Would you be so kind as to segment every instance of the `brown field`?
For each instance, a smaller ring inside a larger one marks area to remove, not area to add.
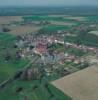
[[[41,27],[35,26],[31,25],[33,26],[25,25],[23,26],[9,26],[9,27],[11,30],[9,33],[16,35],[24,34],[28,34],[29,33],[38,31]]]
[[[98,100],[98,67],[92,66],[93,67],[89,67],[83,70],[72,74],[68,76],[66,76],[60,79],[53,82],[52,84],[61,90],[66,94],[70,96],[70,98],[71,96],[73,100]]]
[[[0,17],[0,24],[8,24],[12,21],[22,21],[22,17],[20,16],[4,16]]]
[[[75,23],[67,22],[62,22],[58,21],[60,22],[56,21],[51,21],[51,24],[56,25],[63,25],[70,26],[75,25]]]

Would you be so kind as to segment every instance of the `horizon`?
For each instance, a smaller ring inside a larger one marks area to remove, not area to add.
[[[31,6],[46,7],[57,6],[55,7],[60,6],[98,6],[98,0],[72,0],[74,1],[70,0],[27,0],[29,1],[25,0],[0,0],[0,5],[1,7],[12,6],[28,6],[26,7]]]

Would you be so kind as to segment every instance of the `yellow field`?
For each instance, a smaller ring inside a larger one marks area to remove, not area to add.
[[[98,67],[93,66],[88,68],[87,68],[81,71],[75,73],[68,76],[66,76],[60,79],[53,82],[52,84],[61,90],[66,94],[72,97],[73,100],[98,100]]]

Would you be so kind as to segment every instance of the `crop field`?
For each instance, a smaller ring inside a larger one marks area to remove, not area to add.
[[[48,84],[48,87],[45,87],[44,84],[40,84],[39,81],[14,81],[14,82],[9,85],[9,86],[4,89],[2,90],[4,91],[0,91],[0,99],[5,100],[14,100],[12,99],[17,100],[25,100],[23,99],[27,97],[29,100],[58,100],[56,99],[63,100],[71,100],[71,98],[67,96],[59,90],[55,88],[55,87],[50,84]],[[18,93],[16,92],[17,88],[20,88],[20,86],[23,90],[22,91]],[[51,96],[52,95],[54,96]]]
[[[94,66],[90,67],[81,71],[77,72],[66,77],[64,77],[60,79],[53,82],[52,82],[54,86],[55,86],[59,89],[61,90],[66,94],[72,97],[73,99],[74,100],[97,100],[98,96],[97,94],[98,92],[98,83],[97,85],[98,81],[98,68]]]
[[[41,31],[46,32],[53,32],[61,30],[67,30],[71,27],[60,25],[48,25],[50,26],[46,26],[41,29]]]
[[[44,20],[48,21],[52,21],[65,22],[65,23],[68,22],[70,23],[71,22],[75,23],[74,22],[76,23],[76,18],[74,19],[73,17],[73,19],[63,16],[45,16],[47,15],[41,16],[38,15],[34,16],[27,16],[22,18],[26,21],[28,20],[35,21],[40,21]],[[78,23],[78,22],[77,21],[77,23]]]
[[[75,23],[67,22],[61,22],[55,21],[51,21],[49,22],[53,25],[63,25],[68,26],[66,25],[70,26],[75,25]]]
[[[15,60],[15,52],[17,51],[13,46],[13,44],[16,38],[15,37],[15,36],[5,33],[0,33],[0,83],[5,80],[12,75],[20,68],[24,67],[28,62],[27,60],[23,59],[22,59],[18,61],[17,60],[16,58]],[[5,58],[7,54],[8,51],[11,55],[11,58],[9,62],[7,62],[6,63]]]
[[[98,22],[98,16],[88,16],[86,17],[85,17],[87,21],[96,21],[97,20]]]
[[[63,93],[59,90],[54,87],[55,86],[49,85],[48,86],[48,90],[46,87],[44,84],[45,84],[45,80],[44,79],[42,83],[38,83],[40,82],[35,80],[33,81],[23,81],[17,80],[7,85],[6,86],[1,92],[0,90],[0,99],[3,100],[21,100],[27,98],[31,100],[58,100],[56,99],[63,100],[71,100],[71,98]],[[17,60],[14,55],[17,50],[14,48],[13,48],[13,44],[16,39],[17,38],[13,35],[6,33],[0,33],[0,83],[1,83],[10,77],[12,77],[18,70],[22,68],[26,65],[28,64],[28,60],[27,59],[25,60],[26,59]],[[5,54],[7,48],[7,50],[9,50],[12,57],[9,62],[6,62],[5,60],[6,52]],[[24,90],[18,93],[16,92],[18,87],[19,89],[20,87]],[[34,89],[33,89],[34,87],[38,87]],[[12,51],[13,50],[13,53]]]
[[[32,15],[28,16],[12,16],[0,17],[0,27],[0,28],[7,26],[5,27],[11,30],[8,32],[1,32],[0,35],[0,83],[1,83],[10,77],[12,77],[18,71],[26,66],[30,61],[27,57],[19,59],[17,59],[16,54],[19,49],[14,47],[17,40],[17,36],[21,35],[20,38],[23,34],[36,33],[41,34],[40,38],[45,36],[46,37],[53,35],[55,38],[57,35],[58,41],[60,38],[60,41],[64,41],[67,43],[77,44],[86,45],[84,46],[98,47],[98,31],[91,31],[89,27],[87,29],[87,26],[91,25],[98,20],[98,16],[79,16],[53,15]],[[51,67],[52,71],[49,77],[47,72],[46,71],[44,75],[45,76],[40,79],[35,79],[31,81],[19,80],[15,80],[9,84],[9,82],[0,92],[0,100],[73,100],[96,100],[98,91],[97,86],[98,88],[97,82],[98,78],[98,68],[94,66],[85,69],[81,71],[82,67],[78,64],[74,64],[74,61],[70,62],[66,62],[67,60],[62,64],[60,64],[60,60],[58,63],[53,64],[54,68],[57,64],[57,69],[52,69],[52,65],[51,64],[47,65],[42,65],[43,67],[48,68],[46,70]],[[74,48],[70,47],[67,48],[63,46],[65,45],[55,43],[49,47],[48,50],[59,53],[59,52],[68,54],[70,57],[70,55],[74,55],[76,59],[81,58],[85,55],[87,54],[87,53],[79,49]],[[63,76],[62,72],[63,68],[68,69],[69,73],[73,72],[72,71],[72,70],[77,71],[79,71],[63,78],[59,79],[59,78]],[[19,47],[26,51],[30,43],[28,41],[27,44],[23,46],[25,47]],[[21,89],[21,92],[17,92],[17,89]],[[7,56],[9,59],[9,61],[6,60]],[[32,61],[34,57],[35,56],[32,56]],[[13,21],[17,23],[12,23]],[[59,37],[60,35],[61,33],[61,37]],[[24,42],[25,44],[25,40],[23,40]],[[93,98],[89,97],[92,96]],[[95,27],[94,30],[96,29]],[[29,38],[24,38],[27,39]]]
[[[90,31],[92,32],[88,32],[90,33],[98,36],[98,31]]]
[[[75,16],[77,17],[73,16],[65,16],[65,18],[78,21],[86,21],[86,18],[84,17],[79,17]]]
[[[22,21],[23,20],[21,16],[3,16],[1,17],[0,18],[0,25],[3,24],[8,24],[13,21]]]
[[[71,36],[67,36],[65,39],[65,41],[70,41],[68,42],[76,43],[80,42],[82,44],[90,46],[98,46],[98,36],[94,35],[96,34],[86,33],[80,33],[75,37]]]
[[[33,26],[35,25],[31,26],[29,25],[25,25],[23,26],[13,26],[7,27],[11,30],[10,33],[14,35],[19,35],[32,33],[36,32],[42,28],[39,26]]]

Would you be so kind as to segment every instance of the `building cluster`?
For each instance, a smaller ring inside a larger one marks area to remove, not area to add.
[[[79,45],[72,43],[70,43],[66,42],[65,45],[66,48],[75,48],[81,50],[85,52],[91,52],[96,53],[98,50],[96,47],[92,47],[83,45]]]
[[[82,62],[79,58],[79,61],[76,57],[76,55],[68,54],[66,55],[64,52],[64,51],[60,52],[55,51],[57,50],[53,51],[51,50],[49,51],[48,47],[52,45],[52,44],[56,44],[58,43],[64,45],[65,50],[67,49],[65,48],[73,48],[78,49],[84,52],[91,52],[96,53],[98,51],[97,48],[93,47],[91,47],[83,45],[78,45],[73,43],[65,42],[64,41],[64,37],[61,35],[43,35],[37,36],[33,34],[26,34],[28,35],[18,36],[17,43],[16,41],[15,46],[19,48],[20,52],[19,50],[19,53],[16,53],[22,57],[33,56],[33,54],[37,54],[41,56],[41,60],[40,58],[39,63],[43,62],[46,63],[51,63],[56,62],[65,57],[66,59],[66,61],[73,61],[79,63],[77,62]],[[61,62],[62,64],[62,61]]]

